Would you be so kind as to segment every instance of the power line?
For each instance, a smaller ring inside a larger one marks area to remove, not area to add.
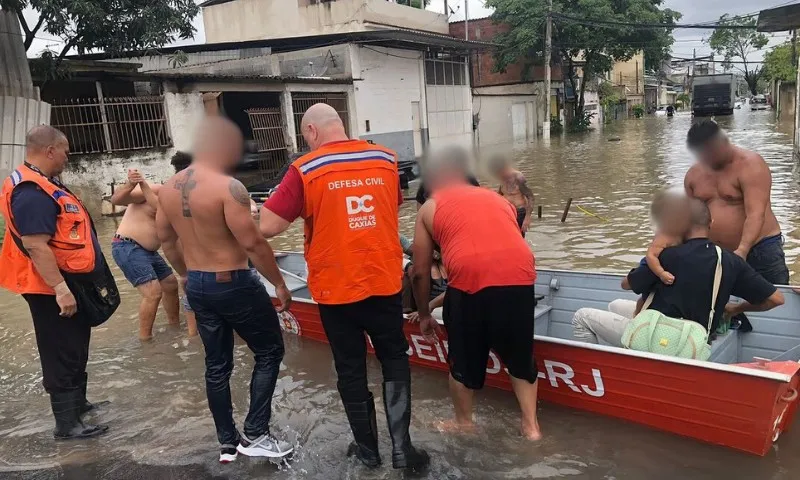
[[[618,27],[622,26],[629,27],[636,29],[651,29],[655,28],[676,29],[727,29],[754,30],[756,27],[752,25],[728,25],[716,23],[717,24],[702,24],[698,23],[692,24],[669,24],[665,23],[655,24],[616,21],[610,20],[596,20],[585,18],[575,17],[558,13],[553,13],[554,18],[562,19],[585,25],[595,26]]]

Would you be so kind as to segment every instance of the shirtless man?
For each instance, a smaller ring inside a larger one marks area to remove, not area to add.
[[[178,283],[170,268],[158,252],[161,245],[156,232],[155,219],[158,204],[157,193],[160,185],[149,185],[138,170],[132,169],[128,171],[128,182],[117,189],[110,200],[113,205],[128,206],[112,242],[112,256],[128,281],[138,290],[142,297],[139,308],[139,338],[143,341],[151,339],[153,327],[159,304],[162,303],[170,325],[179,325],[179,315]],[[189,324],[189,335],[196,335],[196,326]]]
[[[789,273],[785,260],[781,230],[770,204],[771,185],[772,181],[769,167],[761,156],[754,152],[732,145],[724,131],[712,120],[704,120],[693,125],[689,131],[687,141],[689,148],[697,155],[699,162],[691,167],[685,177],[684,184],[687,194],[704,201],[708,205],[713,221],[710,232],[710,240],[724,248],[733,251],[742,258],[767,280],[775,285],[784,285],[789,283]]]
[[[207,396],[220,444],[220,463],[236,460],[237,452],[250,456],[279,458],[291,453],[292,446],[270,435],[271,402],[284,352],[284,346],[277,313],[263,284],[248,268],[248,259],[276,289],[282,312],[290,306],[291,296],[277,265],[272,250],[251,217],[249,195],[242,183],[228,175],[243,156],[243,136],[236,125],[223,117],[208,117],[202,121],[196,135],[191,165],[168,180],[159,192],[159,207],[156,219],[157,231],[167,258],[180,276],[187,279],[185,288],[188,301],[195,313],[199,331],[205,350]],[[250,405],[241,436],[234,423],[229,380],[233,369],[234,330],[254,353],[255,361],[250,388]]]
[[[519,171],[513,168],[510,162],[504,156],[496,156],[490,160],[489,166],[491,174],[500,182],[498,193],[514,205],[517,213],[517,222],[521,230],[523,237],[526,235],[530,224],[533,208],[534,196],[527,185],[524,175]]]

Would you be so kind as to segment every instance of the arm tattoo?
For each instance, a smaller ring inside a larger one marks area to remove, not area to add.
[[[229,190],[232,197],[239,203],[244,206],[250,207],[250,197],[248,192],[244,186],[240,181],[235,179],[231,179],[229,186]]]
[[[193,216],[189,205],[189,197],[192,190],[196,187],[197,183],[192,177],[194,174],[194,169],[188,168],[182,179],[177,179],[174,184],[174,188],[181,191],[182,212],[184,217],[189,218]]]

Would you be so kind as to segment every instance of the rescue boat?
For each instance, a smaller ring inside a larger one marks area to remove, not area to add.
[[[622,419],[698,440],[764,456],[791,425],[798,406],[800,383],[800,321],[796,314],[800,309],[800,297],[787,287],[780,287],[786,297],[786,304],[772,311],[748,315],[755,329],[747,334],[732,329],[713,340],[710,361],[689,360],[608,346],[583,343],[572,339],[572,316],[582,306],[606,309],[609,302],[618,298],[636,299],[632,293],[620,290],[621,275],[537,269],[536,295],[541,298],[536,309],[534,351],[540,377],[539,396],[545,401]],[[306,283],[306,263],[301,253],[279,252],[275,256],[294,298],[290,311],[281,314],[281,326],[285,332],[327,343],[316,302],[312,300]],[[409,344],[408,354],[413,365],[447,372],[447,334],[439,334],[439,344],[425,342],[417,324],[407,323],[404,330]],[[492,353],[488,362],[486,385],[511,391],[510,380],[500,360]],[[262,278],[273,299],[275,290]],[[433,312],[441,322],[442,312]]]

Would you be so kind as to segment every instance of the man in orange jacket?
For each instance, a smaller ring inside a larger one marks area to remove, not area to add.
[[[286,230],[297,217],[305,220],[305,254],[309,272],[308,283],[313,298],[318,302],[322,322],[331,346],[338,376],[338,387],[355,440],[347,453],[354,454],[367,466],[376,467],[381,463],[378,448],[374,399],[367,385],[365,332],[369,335],[381,364],[384,378],[383,394],[387,420],[393,444],[392,461],[394,468],[413,474],[423,471],[429,463],[428,453],[413,447],[409,434],[411,404],[410,373],[401,302],[402,274],[402,256],[398,227],[398,206],[402,201],[396,155],[392,150],[360,140],[349,140],[337,111],[325,104],[315,104],[306,111],[301,123],[302,134],[312,151],[294,162],[274,194],[265,203],[260,219],[261,231],[268,238]]]
[[[91,326],[85,313],[79,309],[74,295],[64,278],[64,274],[89,274],[107,269],[94,231],[91,218],[80,200],[57,180],[67,165],[69,146],[66,135],[52,127],[43,125],[34,128],[27,134],[26,159],[4,182],[0,194],[0,210],[6,221],[6,233],[0,256],[0,287],[22,295],[31,311],[42,368],[44,389],[49,393],[56,424],[55,439],[86,438],[104,433],[108,426],[84,424],[80,416],[94,408],[86,399],[87,375],[86,371],[91,331]]]

